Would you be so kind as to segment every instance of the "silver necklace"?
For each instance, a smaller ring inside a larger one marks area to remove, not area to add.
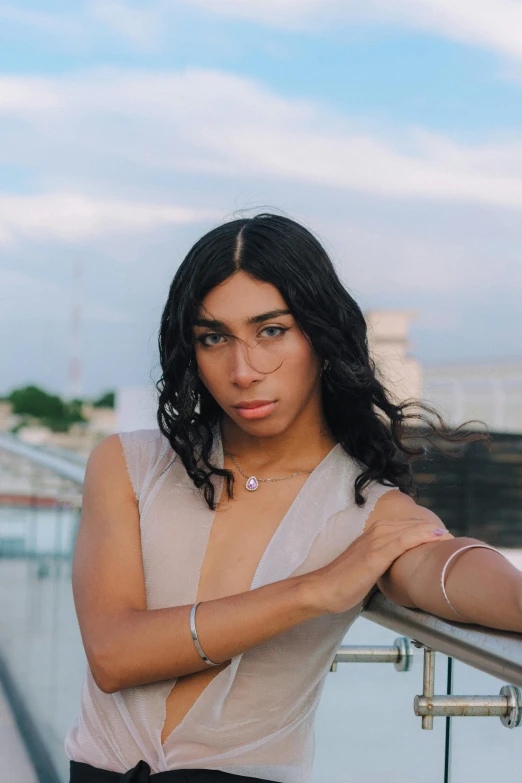
[[[312,472],[312,470],[298,471],[288,476],[277,478],[259,479],[253,475],[249,477],[246,473],[244,473],[234,458],[229,453],[225,452],[223,453],[234,463],[241,475],[247,478],[245,486],[248,491],[255,491],[258,487],[260,482],[271,482],[284,480],[299,475]]]

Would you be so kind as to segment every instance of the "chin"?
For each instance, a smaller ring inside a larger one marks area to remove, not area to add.
[[[280,416],[276,418],[269,416],[262,419],[252,420],[244,419],[238,415],[235,417],[228,416],[234,423],[238,427],[243,431],[249,434],[262,437],[268,437],[275,436],[284,432],[288,425],[282,424]]]

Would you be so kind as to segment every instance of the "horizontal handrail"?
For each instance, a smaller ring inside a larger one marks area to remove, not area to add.
[[[368,601],[363,611],[362,616],[382,626],[406,636],[422,644],[515,686],[522,687],[522,634],[476,625],[459,623],[446,620],[418,609],[412,609],[395,604],[384,596],[380,591],[376,591]]]
[[[78,485],[83,485],[85,474],[85,466],[77,463],[75,460],[75,455],[72,455],[70,460],[63,456],[59,456],[22,441],[15,436],[4,433],[0,433],[0,448],[13,454],[24,457],[54,472],[63,478],[67,479]]]
[[[417,609],[412,609],[395,604],[377,590],[371,597],[362,612],[363,617],[412,639],[422,644],[513,685],[522,687],[522,634],[494,629],[487,627],[451,622]],[[55,455],[28,444],[11,435],[0,434],[0,448],[25,457],[53,471],[79,485],[83,484],[85,467],[71,462],[65,457]]]

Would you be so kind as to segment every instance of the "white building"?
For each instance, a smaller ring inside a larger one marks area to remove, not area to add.
[[[147,429],[158,428],[156,416],[158,394],[152,382],[150,386],[137,386],[121,387],[117,390],[115,402],[116,412],[116,426],[118,431],[131,431],[137,429]]]
[[[368,329],[368,338],[370,354],[375,361],[379,379],[391,394],[396,402],[401,402],[409,398],[420,399],[423,393],[423,376],[422,367],[419,361],[409,353],[412,346],[409,340],[409,327],[411,320],[417,316],[418,312],[414,310],[371,310],[364,314]]]
[[[457,425],[472,419],[484,421],[492,431],[522,433],[522,357],[505,359],[431,364],[423,366],[425,399],[439,408],[448,418],[452,425]]]

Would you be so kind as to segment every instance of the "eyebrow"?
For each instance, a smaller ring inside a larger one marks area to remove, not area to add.
[[[263,322],[284,315],[290,315],[291,311],[287,309],[277,309],[268,312],[253,316],[245,320],[245,323],[249,325]],[[226,326],[226,323],[216,320],[199,318],[193,321],[193,326],[198,326],[219,329]]]

